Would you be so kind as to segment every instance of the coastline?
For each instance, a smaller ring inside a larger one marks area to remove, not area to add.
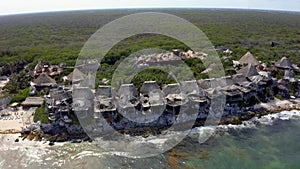
[[[25,109],[19,108],[15,110],[9,109],[6,110],[8,115],[10,116],[5,119],[1,119],[0,122],[0,134],[14,134],[21,133],[22,129],[26,128],[28,126],[33,123],[33,115],[35,111],[35,109],[23,110]]]
[[[227,125],[239,125],[246,121],[250,120],[255,117],[259,118],[266,115],[271,114],[275,114],[283,111],[300,110],[300,98],[293,99],[287,100],[280,100],[276,98],[275,99],[270,101],[267,103],[260,103],[253,106],[254,110],[252,111],[248,111],[246,115],[243,115],[239,117],[235,116],[231,117],[232,118],[227,118],[221,122],[220,122],[218,126]],[[22,137],[21,132],[21,130],[10,129],[6,130],[1,130],[1,127],[0,130],[0,135],[5,135],[8,137],[2,137],[8,139],[9,141],[5,140],[5,142],[19,142],[19,141],[23,143],[25,139],[26,140],[30,142],[33,140],[36,140],[33,142],[44,142],[43,145],[47,142],[51,143],[52,142],[48,139],[44,138],[42,139],[38,139],[33,136]],[[62,141],[65,142],[71,142],[69,141]]]
[[[219,125],[237,125],[242,124],[243,121],[247,121],[253,119],[251,118],[257,117],[259,118],[266,115],[271,114],[275,114],[283,111],[300,110],[300,98],[292,99],[287,100],[287,99],[282,100],[275,98],[274,99],[266,103],[259,103],[253,106],[254,110],[252,111],[248,111],[246,115],[243,115],[239,117],[235,116],[227,119],[226,120],[219,123]]]

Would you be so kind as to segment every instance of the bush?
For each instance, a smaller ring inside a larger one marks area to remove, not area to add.
[[[283,100],[283,96],[280,94],[276,94],[275,96],[276,98],[281,100],[282,98]]]
[[[40,121],[42,123],[47,124],[49,123],[48,114],[46,112],[46,108],[44,103],[42,106],[36,109],[34,116],[34,122]]]
[[[12,101],[10,102],[16,102],[20,103],[24,101],[29,95],[30,90],[28,89],[30,88],[25,88],[27,89],[19,90],[19,92],[17,94],[12,96]]]

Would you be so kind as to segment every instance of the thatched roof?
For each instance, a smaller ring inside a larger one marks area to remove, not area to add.
[[[228,86],[235,84],[234,83],[234,82],[231,76],[227,76],[225,77],[218,78],[216,79],[217,83],[217,86],[222,88]]]
[[[99,85],[96,93],[96,96],[101,97],[105,97],[109,98],[113,97],[113,91],[111,86],[109,86]]]
[[[43,73],[39,75],[34,81],[34,83],[38,86],[51,86],[56,85],[56,81],[47,75],[48,74]]]
[[[122,84],[119,89],[118,91],[118,95],[121,96],[127,96],[131,98],[134,97],[138,97],[138,92],[136,88],[133,84]]]
[[[44,99],[40,97],[27,97],[25,101],[23,103],[22,101],[22,106],[33,106],[35,107],[40,106],[44,103]]]
[[[163,87],[163,89],[162,89],[165,95],[174,94],[180,94],[181,92],[180,86],[177,82],[176,84],[169,84]]]
[[[191,80],[193,81],[186,81],[182,82],[182,89],[185,95],[199,95],[200,90],[199,88],[196,80]]]
[[[136,87],[132,84],[122,84],[119,89],[118,92],[118,96],[119,98],[117,99],[118,103],[118,106],[121,106],[123,108],[133,108],[137,102],[138,94]]]
[[[76,81],[80,81],[85,79],[86,77],[87,76],[78,69],[76,68],[67,76],[67,80],[69,81],[73,81],[71,80]]]
[[[94,94],[90,88],[88,87],[74,87],[73,92],[73,98],[78,98],[83,99],[90,100],[94,99]]]
[[[148,94],[151,92],[149,91],[160,90],[160,88],[156,81],[145,81],[143,84],[143,85],[140,90],[141,93],[144,94]]]
[[[288,58],[284,57],[282,58],[277,62],[276,61],[275,66],[280,68],[287,69],[291,69],[292,68],[292,64],[289,60]]]
[[[239,63],[243,65],[246,64],[258,65],[259,63],[259,61],[248,51],[245,55],[240,58]]]
[[[61,89],[53,89],[51,90],[50,90],[49,94],[51,99],[58,100],[67,100],[72,98],[72,94],[71,91],[69,91]]]
[[[244,75],[240,74],[235,74],[237,75],[233,75],[232,77],[235,83],[236,84],[240,85],[244,85],[250,83],[250,79],[249,81]]]
[[[249,77],[259,75],[255,67],[256,66],[251,65],[253,64],[247,64],[249,65],[245,67],[238,71],[237,73],[240,74],[244,75],[245,77]]]

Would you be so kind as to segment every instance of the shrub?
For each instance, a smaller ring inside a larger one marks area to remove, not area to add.
[[[282,98],[283,100],[283,96],[280,94],[276,94],[275,96],[276,98],[281,100]]]
[[[12,101],[10,102],[17,102],[19,103],[23,102],[26,98],[27,97],[29,96],[29,92],[30,92],[29,88],[25,88],[27,89],[19,90],[19,92],[17,94],[12,96]]]
[[[42,105],[42,106],[36,109],[34,116],[34,122],[40,121],[42,123],[47,124],[49,123],[48,114],[46,112],[45,104]]]

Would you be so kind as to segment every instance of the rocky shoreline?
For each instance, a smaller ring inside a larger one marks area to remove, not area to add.
[[[83,141],[93,141],[86,134],[82,127],[78,125],[73,125],[66,127],[62,127],[57,123],[49,124],[45,124],[35,123],[28,128],[21,131],[10,130],[2,131],[1,130],[0,134],[20,134],[20,138],[16,138],[15,142],[17,142],[21,139],[25,140],[25,139],[37,141],[48,141],[50,145],[54,145],[55,142],[64,142],[79,143]],[[230,125],[228,124],[237,125],[242,124],[243,121],[249,120],[255,117],[259,118],[265,115],[278,113],[279,112],[293,110],[300,110],[300,99],[284,100],[275,99],[266,103],[260,103],[250,107],[244,108],[242,109],[248,110],[241,113],[225,117],[221,119],[220,125]],[[152,133],[145,130],[139,131],[137,130],[134,132],[140,132],[139,135],[146,137]],[[204,121],[198,119],[195,123],[193,127],[203,126]],[[156,134],[159,134],[160,129]]]
[[[242,124],[243,121],[247,121],[255,117],[261,118],[260,117],[270,114],[275,114],[283,111],[300,110],[300,100],[299,98],[291,100],[280,100],[275,98],[275,99],[267,103],[260,103],[254,106],[254,110],[248,111],[244,114],[239,116],[235,116],[230,118],[226,118],[228,119],[224,121],[219,123],[219,125],[227,125],[231,124],[236,125]]]

